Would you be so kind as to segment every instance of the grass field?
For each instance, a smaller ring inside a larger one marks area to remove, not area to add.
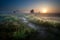
[[[22,15],[8,15],[8,16],[5,15],[5,16],[3,15],[3,16],[0,16],[0,36],[1,37],[0,40],[9,40],[10,39],[10,40],[59,40],[60,39],[60,22],[55,20],[47,19],[46,18],[38,17],[38,16],[32,15],[32,14],[30,15],[29,14],[22,14]],[[29,23],[33,23],[30,26],[33,25],[32,27],[29,27],[29,25],[28,25]],[[27,22],[25,22],[23,21],[23,18],[26,18],[26,19],[24,19],[24,20],[26,20]],[[33,26],[38,30],[36,30],[33,28]],[[33,24],[34,24],[34,25]]]
[[[57,18],[55,18],[51,17],[53,18],[48,17],[50,18],[46,17],[39,17],[32,15],[27,16],[25,17],[30,21],[35,23],[38,24],[50,27],[60,27],[60,20],[59,22]]]
[[[2,37],[0,40],[9,40],[10,39],[10,40],[22,40],[23,39],[23,40],[26,39],[27,40],[27,38],[28,36],[31,37],[32,34],[35,35],[36,32],[37,31],[27,26],[29,26],[23,23],[22,22],[18,17],[15,16],[0,16],[1,20],[0,20],[1,22],[0,22],[0,32],[1,34],[0,34],[0,37]],[[34,33],[34,34],[33,33]],[[3,38],[3,39],[2,39]]]

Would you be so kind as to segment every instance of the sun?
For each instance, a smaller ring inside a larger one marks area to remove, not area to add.
[[[47,11],[45,8],[43,11],[42,9],[43,13],[44,13],[48,12]]]
[[[47,13],[47,9],[45,8],[41,10],[43,14],[44,13]]]

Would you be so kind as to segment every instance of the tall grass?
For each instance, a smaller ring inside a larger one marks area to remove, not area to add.
[[[23,23],[22,22],[18,17],[12,16],[0,16],[1,20],[0,25],[0,38],[1,36],[0,40],[20,40],[24,39],[22,40],[27,39],[28,35],[30,38],[32,34],[37,32],[36,31],[36,30],[33,29],[28,27],[29,26]]]
[[[35,23],[34,24],[39,26],[42,27],[49,28],[45,31],[47,31],[49,35],[48,36],[46,39],[47,40],[60,40],[60,22],[50,21],[48,19],[48,21],[37,17],[33,15],[26,16],[26,17],[31,23]]]
[[[47,27],[54,27],[59,28],[60,26],[60,22],[58,22],[47,20],[49,21],[39,18],[34,17],[36,16],[27,16],[26,18],[31,22],[37,24],[37,25],[41,25]]]

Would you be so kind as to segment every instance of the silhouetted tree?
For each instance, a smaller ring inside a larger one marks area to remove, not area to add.
[[[13,11],[13,13],[16,13],[16,11]]]
[[[34,13],[34,9],[33,8],[30,12],[30,13]]]

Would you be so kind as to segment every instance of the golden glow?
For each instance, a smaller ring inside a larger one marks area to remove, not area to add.
[[[47,13],[47,8],[46,10],[45,8],[40,11],[43,13]]]

